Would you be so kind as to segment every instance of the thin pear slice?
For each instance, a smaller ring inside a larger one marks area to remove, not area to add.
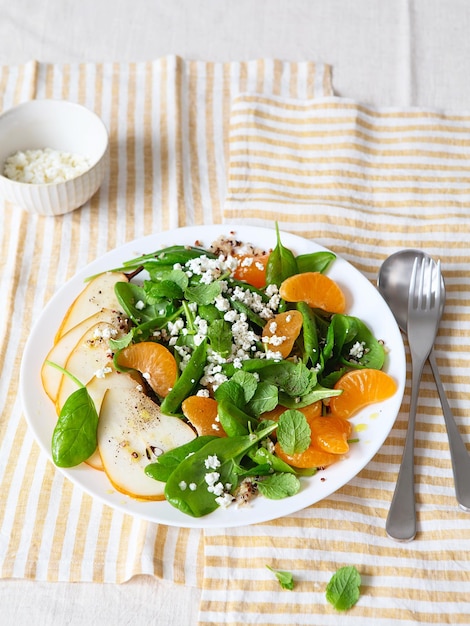
[[[123,373],[114,369],[101,378],[94,377],[87,385],[87,390],[95,405],[98,415],[100,412],[103,400],[106,390],[119,388],[128,389],[136,389],[141,383],[140,377],[134,373]],[[98,448],[97,448],[94,454],[87,459],[86,463],[92,467],[99,470],[104,470],[103,466]]]
[[[83,385],[87,385],[94,376],[101,377],[112,367],[112,352],[109,345],[109,338],[117,339],[123,335],[126,329],[108,322],[100,322],[87,330],[77,343],[66,362],[64,368],[78,379]],[[69,376],[63,375],[59,388],[56,401],[57,410],[60,411],[65,401],[77,388],[73,380]]]
[[[98,426],[98,446],[105,471],[110,481],[117,490],[134,498],[146,500],[163,500],[165,483],[152,479],[145,474],[145,466],[155,461],[159,454],[184,444],[195,438],[196,434],[186,423],[179,418],[162,414],[159,407],[147,396],[135,389],[112,388],[106,392],[101,408]]]
[[[114,286],[117,282],[128,282],[128,278],[124,273],[118,272],[105,272],[92,279],[72,303],[67,312],[55,337],[55,342],[69,330],[98,311],[103,308],[119,311],[120,307],[119,303],[115,295]]]
[[[64,367],[71,353],[81,338],[89,328],[100,322],[106,322],[110,323],[117,328],[120,326],[127,329],[127,321],[119,312],[109,309],[101,309],[96,313],[81,322],[62,335],[49,352],[45,359],[63,367]],[[55,403],[57,398],[62,379],[62,375],[60,371],[44,362],[41,372],[41,377],[44,390],[51,400]]]

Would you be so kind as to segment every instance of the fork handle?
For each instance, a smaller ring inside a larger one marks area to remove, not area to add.
[[[385,528],[388,536],[398,541],[405,542],[413,540],[416,534],[416,514],[414,480],[414,440],[416,415],[420,383],[424,364],[424,360],[415,356],[412,360],[412,378],[410,406],[407,430],[404,449],[396,485],[386,522]]]
[[[444,390],[436,360],[434,350],[431,350],[428,358],[431,366],[442,407],[449,443],[449,447],[452,464],[454,479],[456,498],[461,508],[470,512],[470,456],[455,421]]]

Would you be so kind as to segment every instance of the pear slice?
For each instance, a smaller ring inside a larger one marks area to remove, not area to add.
[[[101,408],[98,426],[98,446],[105,471],[110,481],[117,490],[134,498],[146,500],[163,500],[165,483],[152,479],[146,475],[144,469],[162,453],[191,441],[196,435],[192,428],[179,418],[161,413],[160,407],[143,393],[135,389],[113,388],[106,392]]]
[[[105,272],[92,279],[72,303],[69,308],[60,326],[55,338],[55,342],[69,330],[101,309],[105,308],[117,311],[121,310],[114,291],[114,285],[118,282],[128,282],[128,278],[124,273],[118,272]]]
[[[94,377],[87,385],[88,392],[95,405],[98,415],[100,412],[104,396],[108,389],[122,388],[125,389],[133,389],[140,388],[142,382],[140,376],[136,372],[128,373],[120,372],[114,369],[102,378]],[[87,464],[96,469],[104,470],[98,447],[93,455],[86,460]]]
[[[65,364],[64,368],[78,379],[84,385],[88,385],[94,376],[103,376],[113,368],[112,353],[109,344],[109,337],[117,339],[126,332],[122,325],[105,322],[100,322],[90,327],[82,336],[72,350]],[[75,382],[65,375],[62,376],[56,400],[56,407],[59,412],[65,401],[77,388]]]
[[[81,322],[62,335],[48,353],[46,360],[50,361],[64,367],[72,351],[86,331],[99,322],[107,322],[118,328],[121,326],[127,329],[127,321],[119,312],[109,309],[101,309],[96,313]],[[46,393],[53,402],[56,402],[62,378],[61,372],[48,364],[44,363],[41,370],[41,376],[43,387]]]

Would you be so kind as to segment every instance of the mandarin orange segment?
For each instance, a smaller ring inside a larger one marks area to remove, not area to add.
[[[279,443],[275,443],[275,454],[282,460],[294,467],[305,469],[308,468],[318,468],[325,467],[332,464],[342,457],[339,455],[323,450],[314,443],[311,444],[304,452],[291,455],[285,453]]]
[[[308,420],[312,434],[312,441],[316,443],[321,450],[335,454],[344,454],[348,452],[349,448],[348,440],[351,434],[352,426],[348,420],[332,415],[330,416],[318,416]]]
[[[223,437],[227,436],[218,418],[218,407],[215,398],[193,395],[185,399],[182,403],[182,411],[184,415],[195,429],[199,436],[208,435]]]
[[[394,379],[389,375],[381,370],[372,369],[366,368],[367,369],[352,370],[344,374],[335,384],[334,388],[342,390],[340,395],[332,397],[329,402],[330,410],[332,414],[346,419],[352,416],[364,407],[370,404],[383,401],[393,396],[397,389],[397,385]]]
[[[234,277],[238,280],[244,281],[257,288],[263,288],[266,284],[266,267],[269,257],[269,253],[259,255],[236,255],[239,262],[238,266],[234,273]]]
[[[337,283],[327,276],[319,272],[307,272],[290,276],[281,283],[279,291],[281,298],[289,302],[298,302],[303,301],[313,308],[318,308],[331,313],[344,313],[346,304],[344,295]]]
[[[273,319],[268,320],[262,331],[262,340],[266,348],[274,352],[280,352],[283,358],[287,358],[290,354],[294,344],[301,331],[303,322],[302,314],[296,310],[292,310],[275,315]]]
[[[170,351],[164,346],[155,342],[142,342],[127,346],[120,351],[117,357],[117,364],[122,367],[134,369],[140,372],[158,396],[165,397],[173,387],[178,377],[178,368],[176,360]]]

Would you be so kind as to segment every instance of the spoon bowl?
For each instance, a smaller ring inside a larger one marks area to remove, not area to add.
[[[414,262],[417,257],[420,263],[423,259],[430,258],[429,254],[417,249],[406,249],[395,253],[389,256],[383,263],[379,271],[377,283],[378,289],[381,294],[389,306],[401,330],[406,333],[407,329],[409,288]],[[444,280],[441,276],[441,315],[445,305],[445,285]]]

